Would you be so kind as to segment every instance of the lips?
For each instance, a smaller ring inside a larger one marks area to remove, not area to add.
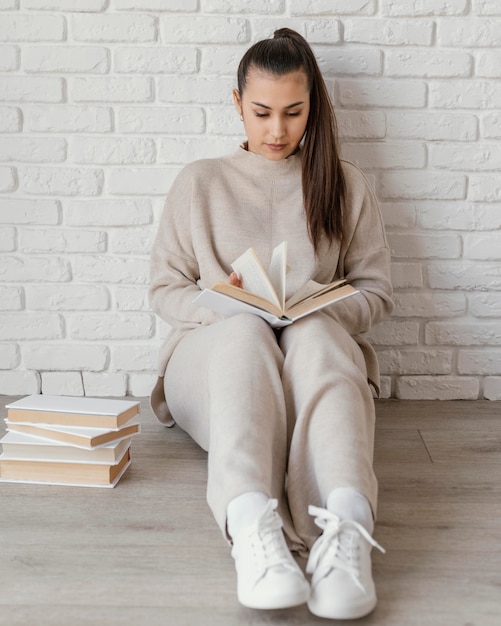
[[[266,144],[269,149],[274,151],[278,151],[283,150],[286,146],[286,144]]]

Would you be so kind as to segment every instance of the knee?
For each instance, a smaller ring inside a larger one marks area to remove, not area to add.
[[[222,342],[220,347],[224,352],[228,351],[240,355],[247,355],[255,353],[266,356],[270,350],[273,352],[280,352],[277,343],[275,335],[273,330],[266,321],[256,315],[250,314],[239,314],[226,319],[223,323],[224,327],[221,338]]]

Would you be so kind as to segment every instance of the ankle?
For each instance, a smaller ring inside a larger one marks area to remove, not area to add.
[[[327,499],[326,508],[331,512],[337,515],[341,521],[354,521],[360,524],[371,534],[374,532],[374,520],[371,506],[367,498],[354,488],[348,487],[344,488],[337,488],[331,491]]]
[[[242,531],[251,526],[261,517],[265,510],[270,499],[264,492],[246,492],[230,501],[227,508],[227,530],[230,537],[234,541]]]

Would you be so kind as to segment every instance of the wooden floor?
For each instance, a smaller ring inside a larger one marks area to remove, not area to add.
[[[143,433],[134,440],[132,467],[114,490],[27,485],[0,484],[0,626],[180,626],[309,625],[330,623],[310,615],[306,607],[277,611],[254,611],[240,606],[236,600],[233,564],[229,551],[205,503],[206,457],[177,427],[168,431],[153,419],[145,400],[142,404]],[[375,538],[387,549],[386,555],[374,552],[374,572],[380,600],[374,614],[355,623],[365,626],[499,626],[501,622],[501,404],[485,402],[440,402],[377,401],[376,468],[380,483],[380,506]],[[0,419],[6,416],[4,405],[13,398],[0,395]]]

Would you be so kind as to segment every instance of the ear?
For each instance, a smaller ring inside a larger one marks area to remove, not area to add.
[[[242,116],[242,104],[241,97],[240,93],[238,89],[234,89],[232,93],[233,99],[233,101],[239,115]]]

